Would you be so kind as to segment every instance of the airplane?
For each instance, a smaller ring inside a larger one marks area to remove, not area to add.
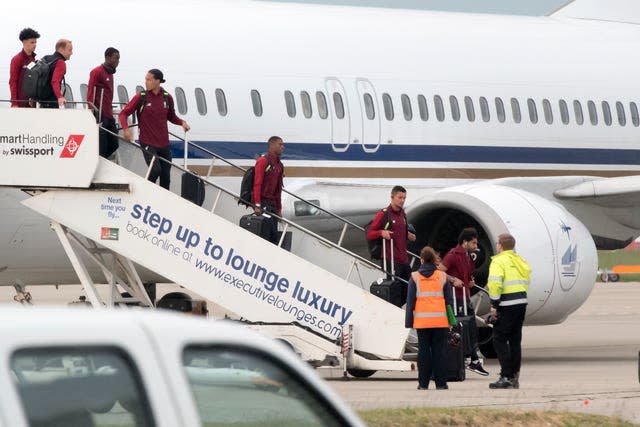
[[[595,0],[575,0],[546,17],[527,17],[249,1],[111,1],[103,10],[79,0],[59,4],[37,0],[27,6],[13,1],[3,7],[9,23],[0,29],[3,62],[0,66],[0,99],[8,101],[8,61],[21,47],[16,35],[24,26],[32,27],[41,33],[37,51],[40,57],[51,52],[58,37],[73,40],[75,53],[67,63],[66,98],[83,108],[89,71],[102,62],[105,48],[117,47],[122,57],[115,77],[117,109],[140,89],[147,69],[160,68],[168,81],[162,86],[174,96],[177,113],[191,124],[190,140],[238,164],[250,166],[270,135],[280,135],[285,141],[286,188],[336,214],[362,225],[387,203],[391,186],[402,183],[408,190],[407,216],[418,232],[418,248],[427,244],[441,250],[451,248],[461,228],[475,225],[480,234],[476,281],[483,286],[498,231],[509,231],[517,237],[517,249],[531,263],[534,273],[526,324],[555,324],[563,321],[587,299],[594,285],[597,267],[597,249],[621,248],[640,234],[639,195],[640,150],[637,145],[640,122],[636,52],[640,46],[640,6],[622,0],[608,1],[605,7]],[[0,285],[77,283],[78,279],[45,220],[18,203],[27,196],[16,189],[0,188],[0,237]],[[326,234],[337,232],[335,223],[312,209],[296,208],[296,199],[287,197],[284,216]],[[227,166],[214,166],[215,180],[239,183],[239,174]],[[198,155],[190,161],[205,172],[212,159]],[[349,243],[358,250],[364,248],[364,236],[358,235]],[[174,159],[183,156],[182,142],[173,142]],[[147,271],[142,279],[151,283],[163,279]]]

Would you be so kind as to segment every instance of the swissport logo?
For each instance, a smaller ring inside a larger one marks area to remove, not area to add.
[[[74,158],[80,147],[84,138],[84,135],[69,135],[68,139],[64,146],[60,155],[60,158]]]

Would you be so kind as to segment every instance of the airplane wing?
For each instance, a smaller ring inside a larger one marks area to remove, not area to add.
[[[553,17],[605,21],[635,24],[640,24],[640,2],[633,0],[610,0],[606,1],[598,0],[574,0],[566,2],[563,6],[547,15]]]
[[[636,207],[640,206],[640,175],[632,176],[606,178],[601,178],[593,177],[592,179],[584,177],[585,181],[565,188],[559,189],[554,192],[555,197],[562,200],[578,200],[583,202],[605,207],[615,207],[619,208],[628,207]]]

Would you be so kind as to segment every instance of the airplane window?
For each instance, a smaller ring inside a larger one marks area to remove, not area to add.
[[[73,93],[71,88],[70,85],[69,85],[65,83],[64,86],[64,91],[63,95],[66,101],[68,101],[68,103],[64,105],[66,109],[71,109],[76,107],[75,103],[74,102]]]
[[[311,118],[312,116],[312,108],[310,96],[308,92],[304,91],[303,90],[300,94],[302,107],[303,109],[303,114],[305,118]]]
[[[372,97],[368,92],[363,95],[363,99],[365,107],[365,113],[367,117],[369,120],[373,120],[375,117],[375,112],[374,105]]]
[[[83,83],[83,84],[80,85],[80,88],[81,98],[83,102],[87,102],[88,85]]]
[[[601,106],[602,104],[603,115],[604,121],[607,126],[610,126],[612,123],[612,119],[611,110],[608,102],[606,101],[602,101]]]
[[[204,91],[200,88],[196,88],[195,90],[195,94],[196,102],[197,109],[200,115],[206,115],[207,113],[207,108],[206,99]]]
[[[179,113],[183,115],[187,113],[187,107],[186,96],[184,90],[180,87],[176,87],[175,90],[177,108]]]
[[[442,99],[439,95],[435,95],[434,97],[434,101],[436,116],[437,120],[441,122],[443,121],[445,117],[445,113]]]
[[[251,93],[251,97],[254,115],[257,117],[261,117],[263,113],[263,109],[261,101],[261,97],[258,91],[254,89],[249,93]]]
[[[285,104],[287,113],[290,118],[294,118],[296,115],[296,111],[295,100],[293,95],[292,92],[288,90],[284,92]]]
[[[343,119],[345,116],[345,112],[342,97],[340,93],[334,91],[333,95],[333,99],[335,110],[336,117],[339,119]]]
[[[383,98],[383,102],[386,120],[390,121],[394,119],[394,115],[393,104],[391,96],[387,93],[384,93],[382,97]]]
[[[459,121],[460,119],[460,113],[458,101],[456,97],[452,95],[449,98],[452,116],[453,121]]]
[[[561,116],[561,120],[563,124],[567,125],[569,122],[569,114],[568,107],[566,101],[562,100],[559,100],[559,107]]]
[[[515,98],[511,98],[511,104],[513,119],[515,123],[520,123],[521,121],[521,112],[519,104],[519,101]]]
[[[221,116],[226,116],[228,112],[226,97],[226,96],[223,90],[219,88],[218,87],[215,91],[216,102],[218,111]],[[252,101],[253,99],[253,92],[252,94]],[[259,93],[258,95],[258,102],[259,100]],[[255,111],[255,106],[254,108],[254,113]]]
[[[495,104],[498,121],[501,123],[504,123],[506,119],[504,104],[501,98],[497,97],[495,99]]]
[[[429,117],[427,102],[426,97],[423,95],[418,95],[418,99],[419,113],[422,121],[427,121]]]
[[[574,99],[573,103],[575,116],[576,118],[576,123],[581,126],[584,122],[584,117],[582,107],[580,101]]]
[[[129,102],[129,99],[128,92],[125,86],[121,85],[118,85],[117,88],[118,99],[121,104],[125,104]],[[98,100],[95,101],[99,101],[99,98]]]
[[[598,124],[598,120],[596,107],[594,102],[592,101],[588,101],[588,109],[590,120],[592,125],[596,125]]]
[[[552,124],[553,122],[553,114],[550,102],[548,99],[543,99],[543,109],[545,120],[547,124]]]
[[[640,115],[638,109],[638,108],[635,102],[631,102],[630,105],[631,116],[633,125],[636,127],[640,126]]]
[[[536,105],[534,100],[530,98],[527,101],[528,110],[531,123],[536,124],[538,121],[538,117]]]
[[[486,98],[484,97],[480,97],[479,101],[480,105],[482,118],[484,122],[489,122],[490,118],[490,112],[488,102]]]
[[[145,90],[142,86],[138,85],[136,87],[136,93],[139,93]]]
[[[625,126],[626,124],[626,117],[625,113],[624,106],[620,101],[616,102],[616,109],[618,118],[618,122],[620,126]]]
[[[474,122],[475,120],[475,112],[472,98],[468,96],[464,96],[464,101],[466,112],[467,118],[469,122]]]
[[[20,349],[11,355],[11,374],[29,426],[57,425],[62,426],[152,426],[156,425],[137,365],[126,352],[118,348],[110,347],[45,347]],[[46,404],[43,404],[42,396],[46,396]]]
[[[327,119],[328,115],[328,111],[326,99],[324,92],[318,91],[316,93],[316,99],[318,108],[318,112],[321,119]]]
[[[405,120],[409,121],[412,120],[413,115],[412,110],[411,102],[409,96],[405,94],[402,94],[401,99],[402,107]]]

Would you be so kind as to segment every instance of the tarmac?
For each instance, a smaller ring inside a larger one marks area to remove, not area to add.
[[[491,374],[485,378],[468,370],[465,382],[449,382],[449,390],[417,390],[417,372],[398,373],[379,372],[368,378],[342,381],[342,370],[319,370],[332,386],[355,410],[380,408],[429,407],[452,407],[502,409],[567,411],[614,416],[640,425],[640,282],[597,284],[587,302],[560,325],[525,327],[523,331],[523,356],[519,390],[490,390],[487,385],[498,378],[499,366],[497,360],[485,360],[485,367]]]
[[[468,371],[465,382],[449,382],[449,390],[417,391],[417,372],[379,372],[366,379],[342,380],[342,371],[338,369],[319,369],[318,372],[341,397],[356,410],[381,408],[428,407],[455,407],[501,409],[571,411],[583,413],[616,416],[640,425],[640,283],[631,282],[619,283],[597,283],[591,295],[584,305],[560,325],[524,327],[523,336],[523,360],[519,390],[490,390],[487,385],[496,379],[500,368],[496,360],[485,360],[485,368],[491,373],[487,378]],[[80,286],[63,286],[56,290],[52,286],[40,287],[29,287],[36,305],[65,304],[76,299],[83,293]],[[16,292],[11,288],[2,287],[0,291],[0,302],[10,302]],[[219,317],[224,313],[217,307],[210,306],[214,316]],[[176,288],[173,286],[158,289],[158,296]]]

